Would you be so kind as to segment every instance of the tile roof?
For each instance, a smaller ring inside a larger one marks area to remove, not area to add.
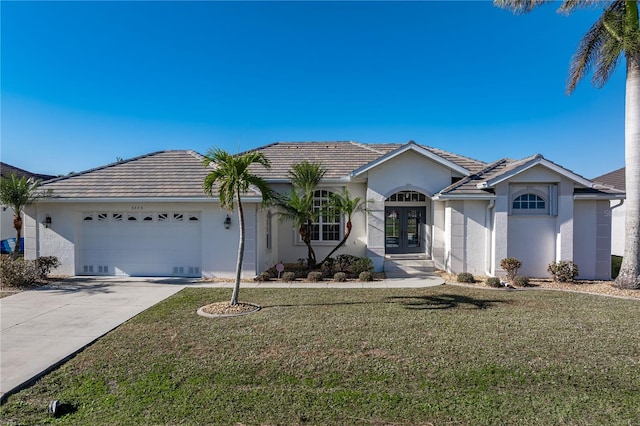
[[[594,178],[591,180],[595,182],[601,183],[608,186],[625,191],[626,190],[625,177],[625,167],[621,168],[613,171]]]
[[[304,160],[321,163],[327,170],[325,179],[347,179],[351,172],[404,145],[399,143],[371,144],[366,144],[349,141],[334,141],[332,142],[278,142],[252,150],[261,152],[270,160],[272,167],[270,171],[265,171],[261,168],[255,167],[252,171],[268,180],[287,180],[289,171],[294,164]],[[483,168],[486,164],[480,161],[431,147],[420,145],[424,148],[441,157],[473,172]]]
[[[31,177],[35,178],[35,179],[44,181],[49,180],[55,178],[55,176],[50,175],[33,173],[10,165],[6,163],[0,162],[0,177],[6,177],[11,173],[15,173],[19,178],[25,176],[28,178]]]
[[[55,179],[44,184],[41,188],[52,190],[52,197],[77,198],[143,198],[150,197],[187,198],[202,198],[206,197],[202,187],[204,179],[208,171],[202,163],[202,156],[192,151],[183,150],[156,152],[83,172]]]

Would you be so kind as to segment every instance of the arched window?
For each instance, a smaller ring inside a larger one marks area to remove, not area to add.
[[[541,196],[531,192],[528,192],[515,196],[512,202],[512,214],[517,215],[544,215],[548,214],[548,202]]]
[[[311,237],[312,241],[340,241],[341,215],[333,210],[329,210],[320,215],[317,222],[312,224],[311,231]],[[316,213],[320,213],[327,208],[330,198],[331,192],[324,190],[316,190],[314,193],[314,210]]]

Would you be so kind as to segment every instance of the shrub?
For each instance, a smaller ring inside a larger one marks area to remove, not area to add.
[[[307,280],[313,282],[317,282],[322,281],[323,277],[323,273],[319,271],[311,271],[313,272],[309,272],[307,276]]]
[[[561,282],[573,282],[578,275],[578,266],[571,261],[564,261],[556,262],[554,261],[548,265],[547,271],[553,276],[554,281]]]
[[[334,274],[334,281],[341,282],[345,282],[347,278],[346,274],[343,272],[338,272]]]
[[[524,276],[516,276],[514,279],[513,284],[519,287],[528,287],[529,285],[529,278]]]
[[[346,272],[351,272],[351,267],[358,258],[359,257],[347,254],[342,254],[337,256],[334,263],[334,267],[336,271],[343,272],[348,273]]]
[[[507,280],[512,283],[517,275],[519,269],[522,265],[521,261],[512,257],[507,257],[509,258],[502,259],[500,263],[501,268],[507,272]]]
[[[61,264],[57,257],[53,256],[43,256],[35,259],[35,265],[41,278],[45,279],[52,269],[59,267]]]
[[[35,262],[30,260],[25,260],[22,258],[13,259],[11,255],[2,256],[0,267],[0,280],[4,286],[20,287],[32,285],[37,282],[41,277],[40,271]]]
[[[485,282],[488,286],[492,287],[497,288],[503,287],[501,280],[497,277],[489,277]]]
[[[322,263],[321,268],[322,274],[323,272],[324,277],[330,277],[333,273],[334,275],[334,269],[335,259],[333,258],[327,258],[327,260],[326,261]]]
[[[351,271],[353,275],[359,276],[363,272],[373,272],[374,266],[373,268],[373,263],[371,259],[366,257],[360,257],[362,258],[357,258],[354,262],[351,267]]]
[[[272,278],[270,273],[268,272],[261,272],[255,279],[255,281],[258,281],[263,282],[268,281]]]
[[[282,274],[282,280],[288,282],[295,281],[296,275],[294,272],[287,271]]]
[[[362,271],[358,276],[360,281],[366,282],[373,281],[373,273],[369,271]]]
[[[475,279],[473,275],[470,273],[464,272],[457,274],[457,282],[464,283],[475,283]]]
[[[611,258],[611,267],[612,269],[611,274],[611,278],[614,279],[619,275],[619,272],[621,267],[622,259],[624,259],[620,256],[612,255]]]

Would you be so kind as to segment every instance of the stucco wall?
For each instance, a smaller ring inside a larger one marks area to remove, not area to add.
[[[53,274],[68,275],[81,274],[82,232],[82,223],[81,216],[82,212],[118,211],[127,212],[132,208],[132,203],[69,203],[41,202],[29,209],[30,220],[29,225],[25,230],[25,257],[32,259],[41,256],[53,255],[58,257],[62,264]],[[199,212],[201,217],[201,230],[202,234],[200,251],[201,255],[200,264],[202,276],[206,278],[217,277],[234,277],[239,236],[237,212],[229,213],[232,220],[230,229],[225,229],[223,223],[228,213],[219,208],[218,204],[213,202],[175,203],[143,203],[134,203],[138,211],[186,211]],[[256,209],[254,203],[245,203],[246,236],[243,269],[243,277],[253,277],[256,273]],[[47,214],[52,217],[52,226],[47,230],[42,224]],[[175,250],[180,250],[180,246],[174,246]]]
[[[620,204],[620,200],[610,201],[611,209],[610,211],[612,224],[611,239],[611,255],[623,256],[624,250],[625,228],[625,204],[620,205],[619,207],[614,207]]]
[[[0,240],[16,237],[16,232],[13,226],[13,218],[14,216],[13,209],[5,206],[0,207]]]

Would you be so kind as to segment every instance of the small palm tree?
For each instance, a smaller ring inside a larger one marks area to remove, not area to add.
[[[213,196],[217,189],[221,207],[230,211],[234,211],[234,201],[237,201],[240,233],[236,270],[235,284],[230,305],[237,305],[239,293],[245,241],[245,223],[241,195],[247,192],[252,185],[261,193],[263,202],[268,202],[272,197],[273,193],[264,179],[250,173],[249,169],[252,164],[258,164],[268,169],[270,168],[270,162],[262,153],[252,152],[234,156],[219,148],[211,148],[205,156],[203,162],[206,167],[211,165],[215,168],[206,176],[203,185],[204,191],[209,196]]]
[[[24,208],[32,204],[38,199],[46,195],[39,192],[40,181],[25,176],[19,177],[14,173],[10,173],[9,175],[0,179],[0,202],[5,205],[12,208],[14,215],[13,225],[16,232],[16,244],[13,253],[14,258],[18,258],[23,222],[22,215]]]
[[[345,244],[350,235],[352,228],[352,219],[355,214],[359,212],[367,213],[366,202],[359,197],[352,198],[350,193],[346,188],[340,193],[335,193],[331,194],[331,201],[329,207],[332,211],[346,216],[347,217],[345,234],[342,239],[325,258],[321,263],[323,263],[340,248]]]
[[[626,61],[625,149],[626,183],[625,247],[623,261],[615,285],[621,288],[640,289],[640,24],[637,1],[627,0],[604,1],[588,0],[564,0],[561,4],[559,11],[569,13],[580,7],[593,7],[598,4],[602,4],[604,8],[603,13],[584,36],[571,62],[567,87],[567,93],[572,93],[578,84],[593,67],[592,83],[597,87],[602,87],[613,73],[620,58],[623,54]],[[526,13],[548,1],[542,0],[494,0],[495,5],[520,13]]]
[[[314,208],[314,197],[315,189],[325,175],[327,170],[322,167],[320,163],[304,161],[293,165],[287,176],[291,179],[293,187],[292,191],[288,194],[279,195],[275,200],[275,204],[279,211],[276,213],[280,218],[281,221],[290,220],[298,230],[302,240],[308,248],[307,265],[310,270],[316,265],[316,256],[311,243],[312,234],[311,232],[312,224],[317,221],[320,211]]]

